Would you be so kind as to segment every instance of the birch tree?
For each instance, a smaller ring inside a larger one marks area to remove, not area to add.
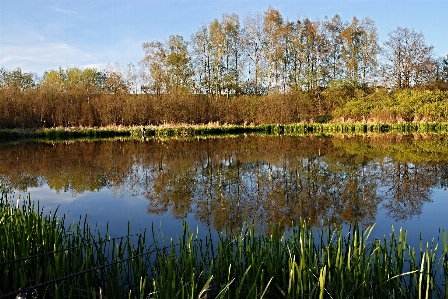
[[[192,56],[195,73],[196,88],[196,92],[201,93],[211,94],[211,79],[212,73],[211,58],[211,46],[212,48],[210,37],[209,28],[207,25],[203,25],[196,33],[191,36]]]
[[[329,45],[329,50],[326,63],[326,71],[328,78],[328,82],[335,80],[342,79],[344,71],[342,60],[342,49],[343,45],[342,38],[342,33],[346,26],[346,25],[340,16],[337,14],[330,20],[326,19],[323,24],[325,35]]]
[[[320,33],[321,25],[318,21],[313,22],[306,18],[302,23],[303,29],[303,45],[304,53],[303,51],[305,65],[303,71],[302,81],[302,85],[304,89],[309,91],[318,87],[321,85],[322,75],[323,48],[322,46],[324,41],[321,32]]]
[[[341,33],[342,40],[343,44],[342,51],[342,59],[344,63],[345,73],[345,78],[348,82],[359,83],[360,79],[360,63],[362,59],[362,41],[361,43],[363,32],[359,20],[355,17],[353,17],[352,22]]]
[[[239,18],[237,14],[224,14],[222,17],[222,27],[224,35],[225,43],[225,62],[224,87],[226,90],[227,96],[228,98],[230,93],[238,94],[240,89],[239,81],[241,76],[240,74],[242,70],[242,60],[241,58],[243,50],[241,44],[241,34]]]
[[[283,18],[278,10],[271,7],[264,13],[264,26],[263,30],[265,38],[265,41],[263,49],[266,57],[267,63],[267,68],[268,90],[272,89],[278,92],[280,87],[280,81],[279,83],[281,66],[283,59],[282,37],[283,33]]]
[[[216,19],[210,23],[209,27],[211,47],[211,67],[212,73],[211,78],[212,94],[219,95],[221,94],[224,88],[223,83],[224,68],[225,46],[225,35],[221,24],[218,19]]]
[[[360,22],[356,17],[353,17],[352,22],[341,32],[342,42],[342,54],[345,70],[345,77],[347,81],[358,86],[366,87],[367,83],[371,80],[376,73],[377,61],[377,55],[379,51],[377,30],[374,23],[370,18],[366,18]]]
[[[264,93],[264,61],[263,49],[265,41],[263,29],[264,25],[263,17],[260,13],[253,16],[249,15],[247,16],[244,23],[244,36],[242,45],[244,46],[244,50],[247,61],[247,69],[248,75],[245,86],[245,93],[260,94]]]
[[[145,70],[146,84],[142,87],[145,92],[153,93],[157,95],[161,95],[162,93],[166,92],[167,82],[166,66],[165,63],[167,55],[166,50],[163,44],[159,41],[152,41],[143,43],[144,57],[140,62]]]
[[[167,87],[169,92],[177,94],[178,93],[186,93],[191,92],[193,84],[192,77],[193,79],[193,69],[191,63],[191,58],[188,51],[187,47],[187,43],[182,36],[178,35],[173,35],[169,37],[167,48],[166,65],[167,83]]]

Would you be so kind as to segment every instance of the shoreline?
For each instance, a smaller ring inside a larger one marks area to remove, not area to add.
[[[207,137],[227,135],[235,135],[255,133],[269,135],[308,135],[312,134],[319,135],[347,134],[388,133],[406,134],[419,133],[444,133],[448,132],[448,123],[428,122],[379,123],[370,123],[354,122],[352,123],[304,123],[282,124],[243,125],[213,124],[196,125],[184,124],[167,124],[159,126],[142,126],[126,127],[122,126],[94,127],[67,127],[45,128],[28,128],[0,129],[0,140],[5,141],[44,139],[45,140],[66,140],[82,138],[89,138],[96,139],[122,137],[129,138],[159,138],[182,137]]]

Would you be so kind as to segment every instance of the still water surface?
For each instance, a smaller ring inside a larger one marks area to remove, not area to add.
[[[131,233],[154,227],[157,232],[160,227],[167,238],[181,234],[182,221],[186,220],[203,235],[230,228],[240,230],[245,220],[252,222],[261,230],[270,230],[269,222],[281,223],[285,228],[300,218],[308,219],[315,227],[324,226],[329,222],[341,225],[357,222],[364,226],[375,224],[373,238],[390,234],[392,225],[397,229],[401,227],[409,229],[408,242],[418,247],[421,231],[426,242],[437,236],[439,229],[448,228],[448,135],[378,135],[321,137],[261,136],[250,135],[237,137],[200,139],[71,141],[58,143],[25,142],[0,146],[0,182],[13,191],[14,198],[24,198],[29,192],[33,201],[38,201],[46,214],[57,209],[59,214],[66,214],[66,223],[72,223],[87,215],[91,224],[104,232],[107,225],[112,236],[127,235],[129,221]]]

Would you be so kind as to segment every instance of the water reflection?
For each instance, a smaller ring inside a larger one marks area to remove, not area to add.
[[[340,136],[331,138],[313,137],[274,137],[246,136],[235,138],[225,138],[193,140],[124,140],[88,142],[42,143],[31,142],[0,146],[0,181],[11,189],[25,191],[32,187],[47,185],[58,192],[70,192],[74,195],[109,188],[116,196],[128,192],[134,195],[144,195],[148,200],[147,213],[159,215],[169,212],[176,218],[183,218],[192,212],[199,221],[218,230],[229,228],[239,229],[246,218],[254,221],[258,227],[265,228],[268,223],[281,222],[285,227],[300,217],[309,219],[315,226],[324,225],[328,221],[339,224],[357,221],[365,225],[373,223],[380,209],[385,209],[392,220],[405,220],[421,214],[424,203],[430,202],[433,188],[445,188],[448,184],[448,135],[390,135]]]

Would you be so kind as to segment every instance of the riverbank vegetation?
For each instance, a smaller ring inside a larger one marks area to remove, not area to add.
[[[25,72],[18,68],[14,70],[0,69],[0,128],[26,128],[140,126],[175,124],[200,125],[214,123],[242,126],[249,125],[335,122],[448,122],[448,57],[435,57],[433,47],[425,42],[424,35],[408,28],[399,27],[391,31],[385,40],[380,44],[375,22],[368,18],[345,21],[338,15],[320,20],[301,19],[293,20],[284,19],[279,11],[271,7],[261,14],[250,15],[242,19],[236,14],[223,14],[222,18],[203,25],[188,40],[178,35],[172,35],[165,41],[151,41],[143,43],[143,57],[138,66],[110,66],[106,69],[82,68],[73,67],[47,71],[41,75]]]
[[[153,137],[157,139],[176,138],[195,138],[228,137],[246,134],[302,136],[310,135],[325,136],[333,136],[343,134],[379,134],[384,133],[411,134],[448,133],[448,122],[414,122],[388,123],[346,122],[344,123],[315,123],[277,124],[245,125],[232,125],[224,124],[190,125],[186,124],[174,125],[127,127],[116,126],[112,127],[91,128],[75,127],[63,128],[65,127],[30,129],[0,129],[0,139],[3,143],[29,139],[54,142],[74,139],[93,140],[119,138],[144,139]]]
[[[56,214],[44,216],[38,205],[37,209],[29,198],[14,204],[3,191],[0,203],[1,226],[0,241],[2,245],[0,260],[0,266],[3,277],[0,287],[1,298],[24,292],[33,293],[38,298],[98,298],[221,298],[364,298],[368,297],[407,298],[446,298],[448,276],[448,248],[445,229],[432,243],[421,244],[418,250],[407,245],[406,231],[400,229],[382,240],[370,240],[369,235],[373,227],[362,229],[355,224],[348,232],[330,226],[320,231],[312,229],[302,219],[293,225],[288,233],[282,232],[278,226],[273,226],[268,233],[257,232],[250,226],[235,234],[229,232],[219,234],[218,239],[205,238],[190,231],[186,223],[177,240],[161,241],[146,237],[144,233],[138,234],[133,241],[130,231],[127,237],[116,239],[103,232],[94,231],[85,219],[66,228],[64,218]]]
[[[120,95],[98,94],[92,96],[66,93],[54,94],[50,100],[47,93],[38,88],[29,90],[11,92],[11,87],[0,86],[0,108],[3,112],[0,116],[0,128],[10,129],[86,127],[95,128],[149,126],[163,126],[169,124],[176,127],[192,125],[199,126],[207,124],[245,126],[271,124],[287,124],[302,123],[309,124],[327,122],[349,124],[356,123],[371,124],[375,123],[430,122],[448,122],[448,92],[439,90],[421,90],[377,91],[368,94],[362,91],[353,98],[340,95],[341,90],[324,90],[318,99],[306,92],[299,92],[284,94],[254,95],[234,96],[229,99],[223,96],[211,97],[204,95],[176,95],[124,94]]]

